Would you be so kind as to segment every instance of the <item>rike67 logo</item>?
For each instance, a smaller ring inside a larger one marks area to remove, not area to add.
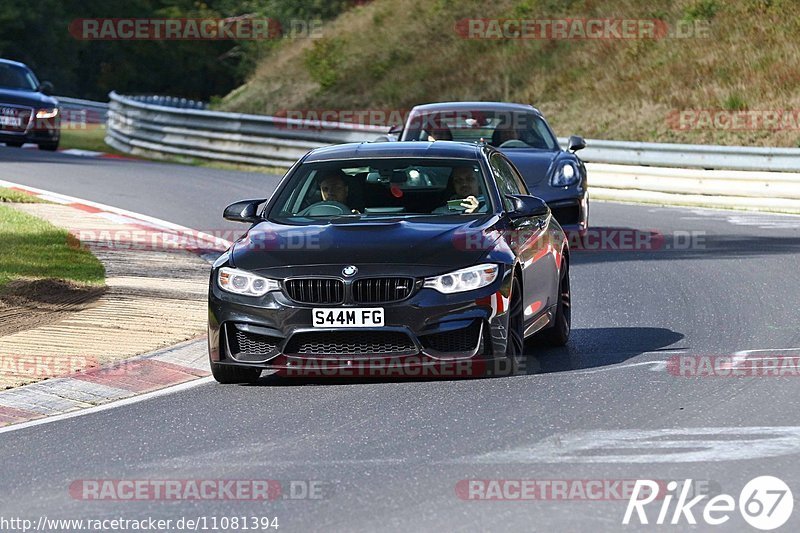
[[[744,520],[751,526],[760,530],[773,530],[785,524],[791,516],[793,509],[793,495],[787,484],[777,477],[769,476],[759,476],[749,481],[740,492],[738,501],[728,494],[717,494],[701,504],[710,495],[704,494],[698,495],[690,499],[690,490],[693,483],[688,478],[681,486],[674,480],[667,484],[667,493],[660,501],[657,516],[654,523],[658,525],[669,524],[673,525],[684,524],[696,525],[700,517],[706,525],[717,526],[726,524],[734,513],[738,504],[738,510]],[[625,526],[632,523],[649,524],[653,520],[652,511],[649,516],[645,507],[657,500],[659,484],[652,480],[637,480],[627,506],[622,522]]]

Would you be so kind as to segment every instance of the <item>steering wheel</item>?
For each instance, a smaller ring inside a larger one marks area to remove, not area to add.
[[[502,143],[498,148],[525,148],[529,146],[525,142],[518,139],[511,139]]]
[[[297,216],[332,216],[350,213],[350,208],[344,204],[333,200],[326,201],[322,201],[311,205],[299,212]]]

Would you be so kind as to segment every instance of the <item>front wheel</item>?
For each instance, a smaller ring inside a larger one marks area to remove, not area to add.
[[[524,360],[524,308],[521,284],[518,278],[514,277],[512,284],[511,297],[509,309],[508,329],[506,347],[506,357],[511,365],[515,373]]]
[[[222,384],[254,383],[258,380],[261,374],[261,369],[257,368],[251,368],[227,365],[216,363],[212,361],[210,364],[213,377],[218,382]]]
[[[553,326],[545,330],[541,333],[540,338],[546,343],[552,346],[563,346],[567,344],[571,329],[571,301],[570,280],[568,264],[565,261],[562,265],[559,286],[558,302]]]

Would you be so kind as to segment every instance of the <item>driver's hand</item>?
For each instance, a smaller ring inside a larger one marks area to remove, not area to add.
[[[473,213],[479,206],[479,202],[476,197],[471,195],[464,199],[460,205],[465,209],[465,213]]]

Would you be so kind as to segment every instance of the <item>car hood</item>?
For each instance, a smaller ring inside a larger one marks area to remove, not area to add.
[[[558,151],[532,150],[520,149],[509,149],[500,151],[510,159],[520,172],[529,188],[547,186],[551,171],[551,168],[554,162],[562,152]]]
[[[424,219],[404,220],[399,219],[372,221],[340,219],[331,223],[299,226],[280,224],[265,221],[254,226],[230,249],[230,261],[235,267],[251,271],[320,265],[380,264],[408,264],[455,268],[471,265],[485,256],[498,234],[492,230],[499,219],[494,214],[464,221],[463,216],[443,217],[428,217]],[[464,245],[480,241],[480,246]]]
[[[54,107],[58,105],[57,99],[38,92],[11,89],[0,87],[0,104],[6,104],[21,105],[35,107]]]

